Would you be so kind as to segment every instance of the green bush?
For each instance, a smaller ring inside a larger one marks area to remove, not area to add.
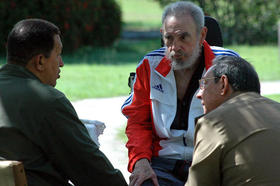
[[[205,13],[214,17],[218,20],[221,26],[223,34],[224,43],[227,44],[248,44],[252,45],[257,44],[266,44],[277,43],[277,23],[279,20],[280,11],[279,6],[279,0],[237,0],[189,0],[199,5],[203,9]],[[160,3],[163,7],[169,3],[177,1],[178,0],[153,0]]]
[[[110,46],[119,37],[121,29],[121,13],[119,5],[113,0],[39,0],[0,0],[0,26],[1,30],[0,35],[0,39],[1,43],[0,52],[4,52],[7,37],[14,24],[19,21],[26,18],[41,18],[52,22],[58,26],[61,30],[64,47],[64,51],[73,51],[78,48],[89,45],[92,46]]]

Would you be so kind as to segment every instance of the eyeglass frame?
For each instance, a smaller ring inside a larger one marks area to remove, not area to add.
[[[207,82],[206,80],[215,79],[221,78],[219,77],[212,77],[210,78],[201,78],[199,81],[198,79],[199,83],[199,88],[202,90],[204,90],[205,86]]]

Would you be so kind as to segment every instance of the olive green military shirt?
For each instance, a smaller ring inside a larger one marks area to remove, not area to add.
[[[186,186],[279,186],[280,184],[280,127],[280,104],[253,92],[247,92],[238,95],[230,99],[214,110],[205,115],[198,120],[195,130],[195,147],[192,165],[189,170],[189,177]]]
[[[68,180],[78,186],[103,185],[119,185],[117,186],[127,185],[120,171],[114,168],[104,154],[99,150],[97,146],[91,139],[85,127],[78,117],[73,107],[65,95],[56,89],[48,85],[41,83],[39,79],[23,67],[17,65],[7,64],[0,69],[0,155],[6,159],[23,161],[28,181],[28,185],[44,186],[69,185]]]

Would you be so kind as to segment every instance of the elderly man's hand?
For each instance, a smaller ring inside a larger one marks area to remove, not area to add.
[[[155,186],[159,186],[156,174],[155,173],[150,165],[149,161],[146,159],[141,159],[136,162],[133,172],[129,178],[130,181],[129,186],[139,186],[145,181],[148,179],[152,179],[153,182]]]

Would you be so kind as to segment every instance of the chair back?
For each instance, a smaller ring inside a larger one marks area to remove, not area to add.
[[[205,39],[210,46],[218,46],[222,47],[223,45],[223,41],[221,29],[218,22],[214,18],[209,16],[205,16],[205,26],[206,26],[208,30],[207,32],[206,39]]]

